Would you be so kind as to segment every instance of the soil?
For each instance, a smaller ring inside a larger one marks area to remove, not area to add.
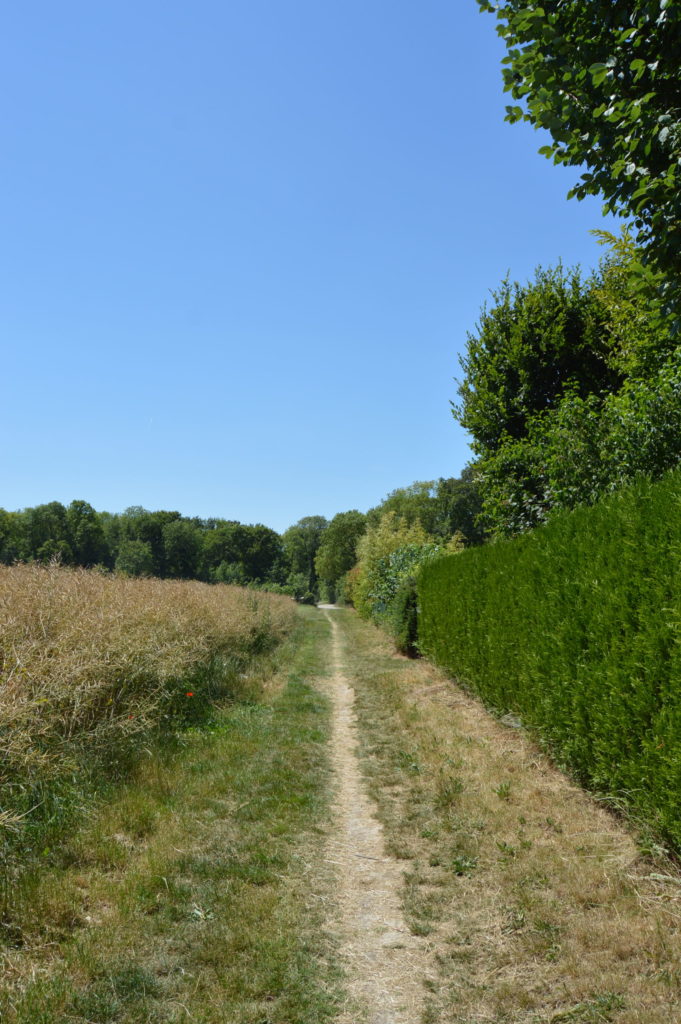
[[[411,934],[402,915],[400,893],[403,883],[403,869],[399,862],[386,854],[382,827],[376,816],[376,806],[365,792],[357,754],[357,731],[354,707],[354,691],[343,669],[343,655],[339,627],[327,610],[335,606],[321,605],[332,627],[331,674],[325,686],[333,708],[332,761],[335,777],[334,829],[328,844],[327,857],[335,872],[338,887],[335,897],[342,956],[347,976],[349,1003],[337,1024],[416,1024],[421,1018],[424,978],[428,975],[429,959],[424,939]]]

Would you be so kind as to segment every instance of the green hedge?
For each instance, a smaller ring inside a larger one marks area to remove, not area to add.
[[[514,712],[584,784],[623,799],[679,850],[681,844],[681,474],[677,470],[654,484],[644,479],[593,506],[558,515],[549,524],[523,536],[442,558],[424,566],[419,578],[419,645],[422,652],[444,667],[499,712]]]

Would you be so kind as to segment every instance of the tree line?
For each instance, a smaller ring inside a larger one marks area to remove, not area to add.
[[[17,511],[0,510],[0,563],[49,562],[127,574],[172,579],[196,579],[208,582],[261,587],[293,596],[300,601],[335,600],[343,577],[356,565],[358,543],[368,529],[374,529],[387,514],[406,524],[417,524],[432,537],[447,538],[458,532],[473,543],[480,536],[475,521],[479,511],[476,489],[467,470],[461,477],[416,484],[396,490],[367,514],[354,510],[339,513],[330,520],[322,516],[305,516],[281,534],[262,524],[251,525],[219,518],[184,517],[179,511],[149,510],[135,505],[118,514],[97,511],[86,500],[73,500],[68,506],[56,501]]]

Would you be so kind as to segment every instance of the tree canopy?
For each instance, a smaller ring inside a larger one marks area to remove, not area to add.
[[[551,138],[539,151],[559,164],[586,167],[570,194],[580,198],[592,193],[605,197],[605,210],[634,218],[644,255],[665,274],[668,296],[678,304],[681,293],[681,79],[679,72],[679,49],[681,42],[681,5],[675,0],[631,0],[625,4],[607,0],[543,0],[543,4],[521,0],[477,0],[482,10],[497,14],[499,33],[508,46],[503,71],[505,90],[524,105],[507,106],[507,121],[523,120],[548,131]]]
[[[606,326],[606,311],[596,292],[594,279],[583,281],[577,269],[568,271],[559,266],[548,270],[539,269],[533,282],[523,285],[505,280],[499,290],[492,292],[493,305],[482,310],[477,333],[468,335],[467,352],[461,360],[464,376],[459,388],[460,400],[453,413],[473,436],[473,449],[479,456],[494,452],[506,438],[518,439],[526,436],[531,417],[555,407],[568,388],[582,395],[610,390],[622,384],[622,377],[612,358],[612,346]]]
[[[536,281],[525,287],[504,283],[491,310],[484,310],[477,335],[469,335],[467,356],[462,360],[466,375],[459,390],[463,401],[454,411],[473,434],[473,447],[478,457],[474,470],[481,500],[480,524],[491,534],[514,535],[544,522],[555,510],[590,501],[643,473],[655,477],[677,464],[681,453],[681,354],[649,295],[639,289],[632,268],[640,256],[627,233],[620,238],[604,237],[611,249],[598,272],[583,284],[573,275],[540,272]]]
[[[355,565],[357,543],[366,530],[367,517],[356,509],[334,515],[323,535],[315,559],[315,565],[318,578],[325,587],[327,599],[335,599],[336,586],[341,577]]]
[[[286,530],[282,536],[284,551],[293,575],[300,577],[306,581],[307,590],[310,596],[317,595],[318,579],[315,563],[317,553],[328,525],[327,519],[322,516],[308,516],[301,519]]]

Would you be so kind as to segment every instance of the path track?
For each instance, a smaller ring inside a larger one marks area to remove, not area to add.
[[[424,979],[428,972],[428,957],[423,940],[412,935],[403,918],[400,899],[403,870],[398,861],[386,855],[382,827],[376,817],[376,807],[365,793],[357,755],[357,731],[354,707],[354,691],[343,669],[343,652],[339,626],[333,615],[324,610],[332,628],[331,673],[327,686],[333,709],[332,760],[335,778],[335,827],[328,845],[328,859],[334,867],[338,878],[337,904],[342,956],[347,970],[350,998],[368,1024],[416,1024],[421,1018]],[[358,1014],[350,1005],[339,1019],[337,1024],[358,1024]]]

